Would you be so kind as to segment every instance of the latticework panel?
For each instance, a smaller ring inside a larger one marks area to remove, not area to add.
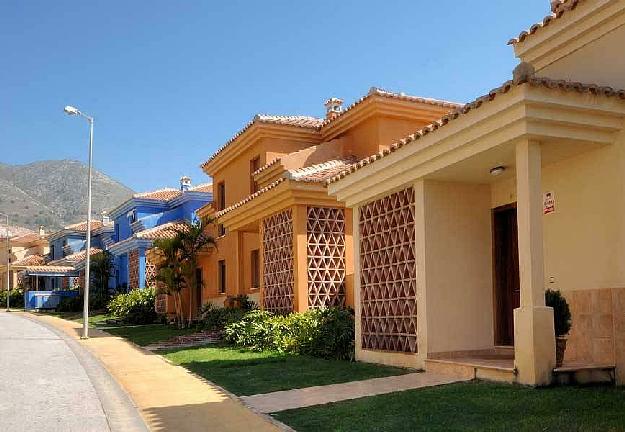
[[[263,255],[263,306],[265,310],[280,313],[288,313],[293,311],[294,293],[293,233],[293,224],[292,211],[289,209],[273,215],[263,220],[262,227]]]
[[[128,262],[129,274],[129,289],[135,289],[139,288],[139,255],[138,250],[133,250],[129,252],[128,256],[129,264]]]
[[[413,187],[410,187],[362,206],[359,216],[361,277],[361,318],[362,348],[401,352],[417,352],[415,235],[415,200]]]
[[[308,207],[307,220],[308,307],[317,308],[337,306],[344,306],[345,302],[345,214],[344,209],[317,207]]]
[[[145,279],[146,287],[152,287],[155,285],[156,269],[156,265],[153,263],[146,257],[145,274]]]

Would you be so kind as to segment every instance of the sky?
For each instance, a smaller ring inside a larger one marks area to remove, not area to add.
[[[374,86],[418,96],[468,102],[509,79],[517,61],[507,41],[549,13],[549,0],[386,0],[244,1],[174,0],[72,0],[0,0],[0,162],[15,164],[54,159],[87,160],[88,122],[62,114],[64,105],[72,104],[95,118],[94,167],[138,192],[177,185],[179,177],[188,174],[196,185],[210,180],[198,166],[258,113],[324,116],[323,101],[332,96],[343,98],[347,106]]]

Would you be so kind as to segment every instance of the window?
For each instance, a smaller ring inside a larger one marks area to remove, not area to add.
[[[260,257],[259,250],[257,249],[251,251],[251,288],[255,289],[260,287]]]
[[[258,185],[256,181],[254,180],[253,173],[259,169],[260,167],[260,156],[258,156],[251,160],[250,161],[250,193],[255,193],[258,189]]]
[[[132,223],[136,222],[137,218],[136,210],[131,210],[131,211],[127,213],[128,223],[130,224],[134,224]]]
[[[50,246],[50,253],[49,251],[50,259],[52,260],[56,259],[55,254],[55,245],[53,244],[51,245]]]
[[[224,294],[225,294],[226,290],[226,264],[225,260],[220,260],[218,263],[219,293]]]

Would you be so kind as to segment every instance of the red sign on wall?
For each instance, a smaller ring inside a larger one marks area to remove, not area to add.
[[[555,197],[554,192],[545,192],[543,195],[543,209],[544,215],[550,214],[555,212]]]

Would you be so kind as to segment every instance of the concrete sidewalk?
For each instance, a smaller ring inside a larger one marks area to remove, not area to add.
[[[204,430],[219,431],[275,431],[281,429],[269,419],[257,414],[216,387],[196,377],[181,367],[171,365],[159,356],[137,347],[121,338],[94,329],[90,331],[91,339],[79,342],[91,351],[129,394],[152,431],[174,431],[179,432]],[[50,324],[79,340],[81,324],[49,316],[36,315],[36,319]]]
[[[244,402],[256,410],[263,413],[272,413],[287,410],[365,397],[413,389],[449,384],[464,380],[427,372],[377,378],[359,381],[289,390],[241,397]]]

